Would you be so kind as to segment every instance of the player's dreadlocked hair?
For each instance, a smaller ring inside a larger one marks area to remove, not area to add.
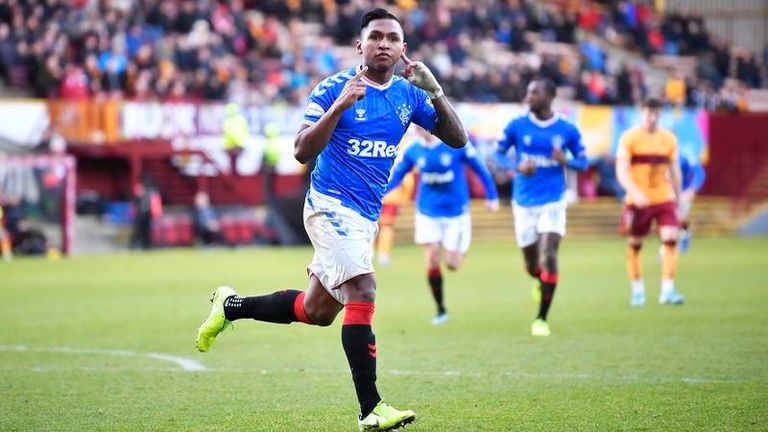
[[[364,14],[361,20],[361,32],[372,21],[382,19],[392,19],[396,21],[402,25],[402,24],[396,16],[384,9],[380,8],[376,8],[369,11]]]

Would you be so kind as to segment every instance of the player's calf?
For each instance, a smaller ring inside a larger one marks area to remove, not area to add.
[[[540,288],[541,292],[541,296],[539,304],[539,311],[537,316],[537,320],[546,321],[549,310],[552,303],[557,284],[559,280],[559,275],[556,273],[551,273],[547,271],[543,271],[540,277],[541,283]]]
[[[541,273],[541,267],[538,262],[538,260],[534,263],[525,262],[525,269],[528,274],[532,277],[538,279]]]
[[[642,239],[632,237],[628,244],[626,262],[631,288],[631,295],[630,306],[643,306],[646,300],[644,283],[642,279],[641,259]]]
[[[529,245],[522,247],[525,269],[528,274],[532,277],[538,279],[542,270],[540,263],[540,258],[539,254],[538,243],[534,243]]]
[[[310,324],[312,323],[306,313],[304,306],[305,292],[297,290],[281,290],[268,295],[243,297],[239,296],[232,296],[226,299],[223,306],[224,313],[227,320],[232,321],[240,319],[252,319],[267,322],[286,324],[298,321]]]
[[[680,305],[684,303],[684,297],[677,292],[675,287],[674,280],[677,264],[677,240],[667,238],[662,245],[662,273],[661,292],[659,298],[659,304],[665,304]]]

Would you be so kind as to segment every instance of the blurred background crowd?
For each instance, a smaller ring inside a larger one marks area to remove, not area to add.
[[[589,104],[634,105],[649,92],[652,68],[661,64],[670,72],[663,79],[664,94],[669,102],[714,110],[740,110],[745,89],[768,87],[768,46],[761,53],[734,47],[708,30],[701,16],[686,9],[658,16],[649,0],[571,0],[540,2],[525,0],[386,1],[354,0],[189,0],[171,1],[149,0],[0,0],[0,78],[6,86],[30,90],[36,97],[74,99],[111,97],[141,100],[228,100],[246,104],[301,103],[314,84],[355,60],[353,48],[362,13],[375,5],[390,8],[402,19],[411,56],[426,62],[444,84],[447,95],[461,101],[494,102],[521,102],[530,76],[541,75],[554,79],[564,96]],[[663,65],[666,55],[675,60]],[[611,50],[629,54],[615,56]]]

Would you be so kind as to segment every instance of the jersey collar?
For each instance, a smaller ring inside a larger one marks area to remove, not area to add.
[[[384,90],[388,89],[392,85],[394,78],[394,73],[389,81],[383,84],[377,83],[369,79],[362,75],[361,81],[367,85],[372,87],[378,90]],[[363,65],[358,65],[356,68],[356,74],[362,70]]]
[[[543,121],[537,118],[534,113],[530,112],[529,111],[528,116],[529,120],[536,125],[543,128],[546,128],[553,125],[560,117],[559,113],[555,113],[551,118]]]

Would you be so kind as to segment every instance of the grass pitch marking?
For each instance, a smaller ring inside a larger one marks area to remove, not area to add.
[[[72,354],[91,355],[103,355],[123,357],[142,357],[169,362],[179,365],[185,371],[194,372],[205,371],[206,367],[199,362],[182,357],[159,353],[145,353],[123,350],[109,350],[90,348],[56,347],[29,347],[21,345],[0,345],[0,352],[33,352],[56,353]]]
[[[265,375],[286,373],[293,374],[298,370],[288,368],[267,370],[263,369],[215,368],[208,369],[200,362],[182,357],[159,353],[143,353],[124,350],[110,350],[87,348],[59,347],[29,347],[21,345],[0,345],[0,352],[33,352],[56,353],[91,355],[106,355],[122,357],[142,357],[174,363],[181,367],[184,371],[193,372],[226,372],[253,373]],[[556,379],[597,381],[601,380],[616,381],[665,383],[680,382],[688,384],[747,384],[762,383],[759,379],[740,378],[700,377],[685,376],[681,377],[665,376],[646,377],[629,375],[599,375],[584,373],[530,373],[519,371],[500,371],[492,374],[527,379]],[[382,370],[381,373],[397,376],[440,377],[455,377],[459,378],[486,377],[489,373],[458,371],[460,370],[433,371],[396,370]],[[343,370],[312,370],[316,374],[339,374]]]

